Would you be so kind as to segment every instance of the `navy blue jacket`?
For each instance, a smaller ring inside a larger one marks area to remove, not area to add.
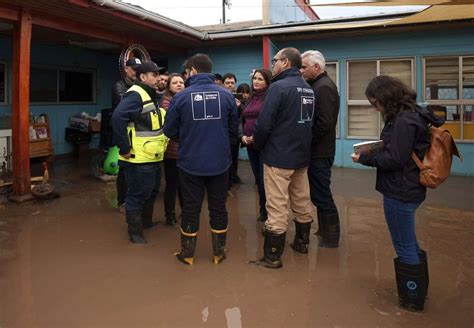
[[[263,161],[267,165],[285,169],[298,169],[308,166],[311,158],[312,123],[313,119],[315,98],[313,89],[303,80],[298,69],[291,68],[282,72],[273,78],[269,88],[254,130],[254,148],[262,149]]]
[[[431,143],[428,124],[432,124],[437,127],[443,124],[443,120],[439,118],[424,108],[417,108],[417,111],[405,111],[398,114],[390,121],[385,124],[380,137],[384,142],[384,147],[382,151],[370,154],[362,154],[359,159],[359,163],[377,168],[376,190],[388,197],[396,199],[404,202],[415,203],[422,202],[426,196],[426,187],[420,184],[420,171],[410,156],[413,150],[419,158],[423,159],[426,151],[429,147]]]
[[[189,86],[174,96],[171,101],[168,109],[164,127],[165,135],[173,139],[179,139],[179,146],[177,166],[189,174],[200,176],[212,176],[219,175],[227,171],[231,164],[230,138],[237,138],[238,131],[238,119],[235,98],[230,92],[214,83],[214,74],[198,74],[188,78]]]

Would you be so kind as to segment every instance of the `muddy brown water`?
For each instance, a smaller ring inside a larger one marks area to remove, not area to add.
[[[271,270],[250,265],[247,261],[261,256],[263,240],[260,232],[261,224],[257,222],[257,196],[248,162],[240,162],[239,173],[245,183],[232,189],[233,197],[228,199],[229,223],[227,259],[220,265],[213,265],[206,202],[203,209],[194,266],[186,266],[176,260],[173,254],[179,247],[179,232],[177,227],[167,227],[163,223],[162,194],[156,201],[154,218],[162,223],[145,233],[148,245],[133,245],[128,241],[124,216],[115,208],[115,184],[102,182],[90,176],[87,163],[66,158],[56,161],[52,169],[53,183],[62,196],[53,200],[32,202],[22,205],[9,203],[0,207],[0,327],[254,327],[474,327],[474,321],[474,177],[452,177],[438,189],[429,192],[427,200],[417,212],[417,230],[419,241],[428,252],[430,269],[430,288],[424,314],[409,313],[398,308],[393,266],[394,253],[384,219],[380,195],[374,191],[375,171],[334,168],[333,173],[333,191],[340,215],[342,234],[340,247],[336,249],[318,249],[315,235],[311,236],[310,252],[307,256],[295,253],[288,245],[294,234],[294,225],[290,223],[282,270]]]

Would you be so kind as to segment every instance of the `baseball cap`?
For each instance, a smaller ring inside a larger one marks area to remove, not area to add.
[[[148,62],[144,62],[136,68],[136,72],[138,77],[140,74],[144,74],[150,72],[156,72],[158,73],[165,68],[157,66],[157,64],[152,61],[146,61]]]
[[[125,66],[127,66],[131,67],[135,69],[137,66],[142,64],[141,60],[138,58],[132,58],[127,60]]]

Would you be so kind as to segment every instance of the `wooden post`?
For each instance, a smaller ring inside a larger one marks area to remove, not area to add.
[[[14,24],[13,35],[13,89],[12,132],[13,154],[13,191],[12,200],[19,203],[27,201],[33,198],[31,192],[29,146],[29,95],[30,73],[30,59],[32,24],[32,17],[29,11],[21,9],[18,22]]]
[[[267,69],[271,69],[270,63],[271,51],[270,46],[271,48],[271,42],[269,36],[264,35],[262,39],[263,57],[263,68]]]

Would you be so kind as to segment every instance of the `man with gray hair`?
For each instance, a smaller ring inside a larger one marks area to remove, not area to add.
[[[317,212],[319,229],[317,233],[320,239],[319,246],[322,247],[334,248],[339,246],[340,230],[338,211],[333,199],[330,187],[331,177],[331,168],[334,162],[335,152],[336,127],[339,110],[340,101],[337,87],[325,70],[325,58],[319,51],[313,50],[308,50],[302,54],[302,65],[301,72],[303,77],[312,88],[317,95],[315,103],[315,112],[312,130],[311,161],[308,170],[310,185],[311,200],[317,208]]]

